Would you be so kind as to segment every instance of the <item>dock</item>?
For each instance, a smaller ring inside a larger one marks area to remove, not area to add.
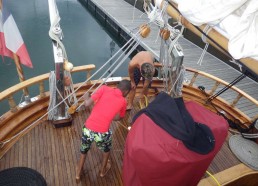
[[[79,0],[105,27],[109,27],[115,32],[118,37],[129,40],[133,35],[135,30],[139,28],[141,25],[149,22],[147,15],[130,4],[123,0]],[[222,61],[216,57],[207,52],[205,54],[201,65],[197,63],[203,51],[203,49],[186,39],[181,36],[178,41],[183,50],[184,56],[184,60],[183,65],[187,67],[202,71],[217,77],[229,83],[233,81],[242,74],[242,73],[231,66]],[[151,33],[147,38],[143,38],[140,42],[140,46],[145,50],[151,51],[154,55],[157,60],[159,60],[160,50],[160,45],[159,30],[157,25],[151,24]],[[246,77],[240,81],[235,86],[243,91],[258,101],[258,83],[250,78]],[[241,109],[247,116],[252,117],[257,116],[258,112],[258,105],[251,104],[240,100],[237,107],[241,107]],[[227,91],[220,95],[223,99],[227,100],[231,100],[236,97]],[[207,82],[203,82],[200,86],[204,86],[207,88],[212,87]]]

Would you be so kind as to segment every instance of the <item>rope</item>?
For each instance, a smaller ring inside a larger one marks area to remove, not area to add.
[[[242,133],[240,134],[245,138],[258,138],[258,134],[256,132],[256,134]]]
[[[23,100],[24,94],[25,93],[22,93],[21,98],[19,104],[21,104]]]
[[[148,106],[149,102],[148,103],[148,99],[144,94],[145,106],[145,107],[143,106],[141,100],[139,101],[140,109],[142,109],[146,107]]]
[[[209,31],[213,28],[208,25],[206,25],[204,29],[201,37],[203,42],[206,43],[206,44],[200,57],[197,63],[197,64],[201,65],[205,54],[208,48],[209,44],[207,41],[207,38]]]
[[[232,59],[232,57],[226,49],[225,49],[221,46],[214,40],[210,37],[211,36],[206,35],[207,38],[213,42],[213,43],[227,54],[228,54],[228,57],[231,57]],[[170,2],[168,2],[170,6],[171,6],[181,15],[182,15],[180,11]],[[203,34],[206,34],[197,26],[193,25],[196,29],[199,29],[197,30]]]
[[[64,71],[64,75],[68,77],[70,79],[71,83],[70,85],[65,87],[66,95],[68,95],[72,94],[72,96],[71,95],[68,99],[69,104],[77,104],[78,102],[77,98],[75,94],[73,94],[71,93],[74,92],[74,88],[72,79],[71,74],[69,71]]]
[[[211,31],[209,30],[213,30],[211,29],[213,28],[208,25],[206,25],[203,30],[201,37],[202,41],[205,43],[207,43],[207,39],[208,33]]]
[[[56,109],[65,99],[58,104],[56,106],[56,98],[55,100],[56,94],[56,80],[57,79],[53,78],[54,74],[52,71],[50,74],[49,82],[50,86],[50,101],[48,109],[48,112],[46,113],[35,121],[30,125],[26,127],[18,133],[13,136],[10,138],[4,141],[0,142],[1,146],[5,145],[7,143],[13,139],[18,136],[23,132],[31,127],[43,118],[48,114],[49,114],[48,118],[53,118],[53,115],[57,113]],[[63,52],[64,58],[67,59],[67,56],[64,45],[63,44],[60,40],[59,37],[63,36],[62,35],[62,31],[59,25],[60,18],[58,14],[58,11],[56,11],[57,16],[54,21],[50,28],[49,33],[50,38],[55,41],[57,42],[57,43],[61,48]],[[68,99],[67,97],[66,99]]]
[[[244,74],[242,74],[239,76],[234,80],[230,83],[224,87],[219,91],[215,94],[208,98],[210,99],[206,100],[209,102],[224,92],[230,88],[234,85],[239,82],[247,76]]]
[[[241,67],[240,69],[242,73],[245,73],[251,78],[255,80],[256,82],[258,78],[257,75],[258,74],[256,74],[248,67],[244,64],[238,60],[235,60],[235,62],[238,62],[236,63],[241,64],[240,67]],[[232,58],[231,54],[225,49],[220,45],[215,40],[210,37],[211,36],[206,35],[207,38],[211,41],[225,53],[225,55],[229,57],[230,58]],[[180,15],[182,15],[178,9],[170,2],[168,2],[170,6],[171,5]],[[199,32],[205,34],[198,26],[193,25]],[[242,68],[244,65],[245,69],[249,69],[249,71],[247,72],[243,72],[242,69]]]
[[[220,186],[220,184],[216,178],[208,171],[205,172],[215,181],[218,186]]]
[[[103,81],[95,90],[93,93],[103,84],[106,82],[109,77],[111,77],[112,74],[113,76],[113,74],[125,61],[132,52],[136,49],[139,44],[140,41],[138,39],[137,42],[136,40],[134,46],[131,47],[132,43],[134,43],[134,42],[131,43],[126,50],[129,50],[127,49],[131,48],[129,52],[127,52],[127,53],[123,58],[118,64],[110,73]],[[121,54],[119,57],[110,67],[100,78],[102,78],[105,74],[110,69],[116,64],[118,60],[121,56]],[[89,92],[92,88],[93,87],[94,87],[96,83],[89,89],[89,90],[85,92],[85,94]],[[83,104],[82,102],[76,110],[80,108]],[[83,97],[83,96],[79,98],[78,101]]]
[[[130,129],[120,122],[119,123],[120,125],[128,131],[130,130]]]
[[[129,50],[128,54],[126,54],[122,60],[114,69],[105,79],[99,86],[106,82],[106,81],[122,64],[129,55],[135,50],[139,43],[139,39],[138,39],[140,31],[139,31],[121,48],[103,65],[92,75],[86,80],[75,90],[72,89],[70,94],[60,102],[56,105],[56,100],[54,99],[56,96],[56,87],[53,85],[56,85],[56,80],[57,79],[53,78],[54,74],[52,71],[50,74],[49,82],[50,86],[50,101],[48,109],[48,111],[30,125],[26,127],[18,133],[10,138],[4,141],[0,141],[0,145],[2,146],[21,134],[23,132],[31,127],[46,116],[48,114],[48,118],[52,119],[56,112],[56,108],[65,101],[70,98],[70,96],[74,95],[77,90],[78,90],[85,84],[89,81],[109,63],[119,52],[123,51],[126,46],[130,43],[131,43],[127,49],[126,48],[127,51],[134,42],[135,42],[135,43],[133,47]],[[65,49],[65,48],[59,37],[62,35],[62,31],[59,25],[60,18],[58,14],[58,17],[56,17],[54,22],[51,26],[49,31],[49,35],[51,39],[57,42],[57,43],[61,48],[62,49],[64,58],[67,59],[67,55]],[[108,68],[110,69],[115,65],[118,60],[118,58],[115,63],[114,63]],[[86,92],[87,93],[88,93],[96,83]],[[134,40],[134,39],[138,40],[136,42]],[[78,102],[83,96],[77,101]],[[78,108],[76,110],[80,108],[78,106]]]
[[[90,77],[83,83],[73,92],[64,99],[59,103],[56,106],[55,104],[55,99],[50,99],[49,108],[48,106],[48,111],[35,121],[30,125],[26,127],[18,133],[8,139],[4,141],[0,141],[0,145],[1,147],[3,146],[10,141],[18,136],[22,133],[30,128],[35,125],[38,121],[42,120],[48,113],[50,118],[54,116],[51,115],[56,112],[56,108],[65,101],[80,88],[86,83],[95,75],[102,69],[107,65],[112,58],[111,58],[98,70]],[[54,73],[55,72],[51,72],[50,75],[51,78],[48,80],[52,81],[48,83],[53,86],[50,87],[50,93],[53,92],[53,94],[49,94],[53,96],[51,97],[56,97],[56,91],[54,91],[55,87],[56,83],[55,84],[56,79],[54,77],[53,79]],[[114,56],[113,57],[125,48],[126,45],[134,39],[135,38],[131,38]],[[133,50],[132,48],[130,51],[131,52],[138,46],[135,46]],[[137,35],[139,33],[138,31]],[[140,42],[138,41],[137,41],[138,43]],[[126,55],[129,56],[129,54]],[[88,92],[87,90],[86,94]],[[102,85],[104,82],[103,80],[103,82]],[[117,69],[116,67],[115,69]],[[55,106],[53,106],[54,104]]]
[[[168,92],[168,82],[171,76],[170,75],[169,70],[168,72],[169,66],[170,65],[172,64],[169,64],[169,59],[168,50],[165,44],[166,44],[164,40],[161,40],[160,55],[160,63],[162,64],[162,68],[163,74],[162,72],[163,83],[163,87],[166,92]]]
[[[184,28],[186,27],[182,26],[180,32],[174,40],[173,38],[173,42],[171,39],[171,43],[168,51],[169,51],[170,54],[174,46],[178,40],[183,34]],[[175,29],[171,29],[171,26],[168,27],[171,32],[175,33],[176,32]]]
[[[161,44],[160,51],[161,51],[160,56],[160,61],[162,65],[162,69],[164,73],[162,74],[163,80],[163,86],[166,92],[171,92],[174,87],[175,83],[170,91],[168,89],[168,84],[169,80],[172,81],[172,73],[169,72],[169,69],[171,69],[171,65],[173,65],[168,61],[172,60],[170,55],[178,40],[181,35],[182,37],[182,35],[184,28],[183,26],[182,26],[180,31],[176,38],[173,40],[172,41],[170,37],[170,43],[169,48],[167,44],[164,40],[161,40]],[[175,33],[177,31],[172,27],[170,25],[169,29],[170,31]],[[177,90],[180,90],[180,88],[177,88]],[[178,77],[179,79],[179,76]]]
[[[133,16],[132,23],[134,22],[135,8],[137,1],[138,0],[135,0],[133,12]]]
[[[85,84],[89,81],[100,71],[107,65],[111,63],[108,63],[117,55],[118,55],[119,52],[123,51],[125,47],[134,40],[134,37],[133,37],[121,48],[107,61],[93,74],[87,79],[76,89],[63,100],[65,101],[67,99],[76,92]],[[107,73],[109,69],[110,69],[116,64],[117,60],[109,67],[110,68],[106,71]],[[96,84],[97,83],[95,83],[85,94],[89,92]],[[83,96],[80,98],[79,98],[77,102],[82,98]],[[140,31],[139,31],[135,34],[139,34]],[[57,105],[59,105],[63,102],[61,102]],[[128,45],[130,46],[132,44]],[[102,75],[101,79],[103,77]]]
[[[49,81],[49,87],[50,91],[49,89],[50,94],[49,105],[47,110],[48,112],[48,120],[52,120],[54,119],[54,115],[58,114],[57,113],[57,110],[55,106],[56,104],[56,79],[54,71],[52,71],[50,72]]]
[[[176,90],[175,94],[177,95],[179,95],[177,96],[182,95],[182,91],[181,93],[183,85],[183,80],[185,75],[185,71],[186,71],[184,67],[182,66],[181,70],[180,68],[180,72],[177,77],[177,78],[174,83],[172,87],[169,92],[169,94],[171,94],[177,82],[178,82],[176,89]],[[177,94],[176,93],[177,91]]]
[[[199,64],[201,66],[204,56],[208,48],[209,44],[210,43],[206,43],[202,53],[198,61],[197,60],[197,64]]]
[[[60,19],[59,14],[54,20],[51,26],[50,25],[49,35],[52,40],[56,41],[58,45],[59,45],[62,50],[64,58],[68,60],[66,51],[64,46],[60,39],[60,38],[62,35],[62,30],[59,25],[59,23]],[[57,13],[58,15],[58,10]]]
[[[237,61],[233,58],[232,58],[228,61],[230,62],[237,66],[238,66],[238,67],[242,73],[242,65]]]
[[[163,17],[165,13],[166,8],[168,4],[167,2],[164,2],[164,4],[161,10],[158,9],[157,5],[153,6],[153,4],[149,2],[144,1],[144,5],[145,5],[144,9],[150,21],[154,23],[160,27],[164,27],[165,25],[163,18]]]
[[[58,89],[56,89],[59,95],[62,99],[63,100],[64,100],[64,99],[61,93]],[[65,103],[66,107],[70,107],[69,106],[66,101],[63,101]]]
[[[124,56],[122,60],[105,79],[99,86],[106,82],[106,81],[122,64],[129,55],[135,50],[139,43],[139,39],[138,39],[140,31],[139,31],[121,48],[103,65],[98,70],[79,86],[75,91],[73,87],[68,91],[72,91],[71,92],[65,99],[61,96],[63,100],[57,104],[56,103],[56,81],[54,72],[52,72],[51,71],[49,80],[50,88],[50,99],[48,108],[46,113],[44,114],[39,118],[31,124],[10,138],[4,141],[0,141],[0,146],[2,147],[3,146],[10,141],[18,136],[26,130],[33,126],[47,115],[49,120],[53,119],[57,111],[57,107],[64,102],[68,106],[66,102],[65,101],[68,99],[72,100],[70,98],[73,94],[75,102],[77,101],[75,96],[75,92],[78,90],[85,84],[89,81],[109,63],[119,52],[123,51],[126,46],[128,45],[127,51],[133,43],[135,45],[129,50],[128,54]],[[67,54],[64,46],[60,39],[62,35],[62,31],[59,25],[60,18],[58,14],[58,11],[56,11],[57,15],[58,15],[55,19],[53,23],[50,28],[49,33],[50,38],[55,41],[60,46],[63,53],[64,59],[68,60],[67,58]],[[122,54],[120,56],[109,68],[110,69],[114,66]],[[90,88],[91,90],[92,88],[95,84]],[[136,41],[136,43],[134,39],[138,40]],[[86,93],[90,91],[88,89],[88,91]],[[59,90],[58,93],[60,94]],[[79,99],[80,100],[83,96]]]
[[[71,96],[71,94],[73,94],[80,88],[90,80],[101,70],[107,65],[111,63],[108,63],[115,58],[118,53],[124,50],[128,50],[135,40],[134,39],[138,36],[139,36],[140,31],[139,30],[136,34],[136,36],[131,38],[123,47],[119,50],[105,63],[91,76],[74,91],[69,95],[67,97]],[[114,62],[105,72],[100,78],[101,80],[105,74],[105,73],[109,72],[110,69],[114,67],[113,66],[117,63],[119,58],[124,54],[122,52],[116,61],[114,61]],[[85,94],[89,92],[97,83],[97,82],[91,86]],[[78,103],[80,101],[83,96],[82,96],[78,99]],[[113,70],[109,75],[110,75],[109,77],[113,74]],[[106,82],[104,80],[101,84],[102,85],[104,83]],[[81,105],[76,109],[77,111],[81,106]],[[127,49],[124,48],[128,45]],[[129,56],[130,52],[129,54],[126,56]]]

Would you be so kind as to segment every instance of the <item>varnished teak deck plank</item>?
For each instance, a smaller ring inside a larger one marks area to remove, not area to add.
[[[81,137],[81,128],[89,113],[87,109],[75,114],[74,113],[72,126],[61,128],[55,128],[47,121],[37,126],[19,140],[4,156],[0,161],[0,170],[20,166],[29,167],[36,170],[41,173],[46,180],[49,186],[71,186],[76,185],[75,178],[75,170],[80,154],[79,150]],[[123,152],[126,138],[128,131],[121,125],[126,123],[112,122],[113,140],[113,147],[110,158],[112,163],[111,169],[104,178],[99,177],[99,171],[103,154],[97,149],[95,143],[92,146],[91,150],[88,152],[82,176],[81,181],[78,185],[85,186],[93,185],[94,186],[119,186],[123,185],[122,180],[122,174]],[[239,162],[229,150],[227,143],[225,143],[209,168],[209,171],[213,174],[239,163]],[[127,113],[125,120],[131,120],[135,112],[139,109],[136,103],[133,110]]]
[[[73,115],[73,126],[55,129],[50,123],[46,122],[37,126],[29,132],[30,133],[22,137],[0,161],[0,170],[6,169],[11,167],[22,166],[29,167],[38,170],[46,179],[49,186],[70,186],[77,185],[75,182],[75,168],[80,155],[79,149],[80,145],[81,128],[85,120],[89,114],[89,109]],[[78,185],[85,186],[113,185],[116,186],[122,185],[122,170],[123,150],[126,136],[128,131],[117,123],[119,122],[113,122],[112,127],[114,133],[113,138],[113,149],[111,153],[112,168],[105,178],[100,178],[98,174],[102,158],[100,151],[93,145],[87,156],[81,181]],[[224,64],[221,64],[217,59],[205,56],[205,60],[201,66],[195,64],[199,57],[201,52],[200,48],[194,48],[190,42],[180,39],[180,44],[187,49],[185,49],[185,64],[188,66],[206,71],[210,70],[211,74],[221,75],[221,77],[225,77],[221,73],[217,73],[217,69],[225,68]],[[213,174],[226,168],[239,163],[239,162],[231,153],[228,147],[227,143],[225,143],[220,153],[215,158],[208,170]],[[106,8],[109,6],[118,11],[123,11],[123,3],[116,3],[119,1],[103,1],[97,1],[100,2],[105,3]],[[131,24],[132,19],[129,19],[127,14],[127,16],[120,17],[124,23],[127,23],[127,28],[134,28],[141,22],[136,20]],[[133,110],[127,113],[125,120],[128,124],[132,119],[133,115],[138,111],[139,105],[137,104]],[[247,89],[250,87],[254,88],[253,82],[248,80],[246,85],[245,83],[241,84]],[[153,48],[147,47],[144,45],[147,49],[156,50],[153,52],[159,55],[158,48],[152,44]],[[128,8],[126,11],[132,12],[132,8]],[[253,96],[257,99],[257,90]],[[118,17],[113,18],[119,21]],[[208,69],[210,65],[212,69]],[[156,37],[152,40],[155,41]],[[235,71],[232,74],[234,75]]]

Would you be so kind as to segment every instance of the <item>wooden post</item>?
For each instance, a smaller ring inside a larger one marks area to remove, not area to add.
[[[16,104],[12,95],[11,94],[8,98],[8,102],[10,107],[11,112],[16,112],[17,111]]]
[[[87,70],[86,72],[87,74],[87,78],[86,76],[87,80],[91,77],[91,70]],[[89,84],[90,84],[91,80],[86,83]]]
[[[20,82],[26,81],[25,80],[25,78],[23,74],[23,70],[21,65],[20,62],[19,58],[14,52],[13,54],[14,60],[16,67]],[[24,96],[28,96],[29,94],[28,89],[26,88],[23,89]]]
[[[44,81],[40,81],[39,84],[40,97],[42,98],[46,96],[44,88]]]

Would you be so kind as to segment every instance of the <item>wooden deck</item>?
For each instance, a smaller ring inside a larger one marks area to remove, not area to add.
[[[124,37],[124,34],[120,31],[123,30],[131,38],[136,29],[138,31],[139,26],[145,23],[148,23],[149,21],[146,14],[135,8],[130,4],[123,0],[78,0],[83,4],[90,10],[97,19],[99,18],[104,20],[103,26],[108,27],[113,27],[119,38],[119,35]],[[237,77],[242,73],[212,55],[208,53],[206,53],[202,62],[202,65],[197,64],[203,50],[185,38],[181,37],[178,42],[183,49],[184,57],[184,62],[183,64],[187,67],[203,71],[210,74],[215,76],[225,81],[230,83]],[[146,50],[151,51],[155,56],[158,61],[160,53],[160,39],[158,36],[159,30],[156,25],[152,24],[151,27],[151,32],[149,36],[145,38],[140,41],[140,45]],[[247,77],[235,85],[258,101],[258,83]],[[240,100],[236,106],[236,108],[241,108],[241,110],[251,118],[258,115],[258,105],[253,105],[252,103]],[[227,91],[221,95],[222,98],[228,101],[235,98],[235,95],[230,92],[231,91]],[[203,85],[208,90],[212,85],[206,82],[201,83],[195,86]],[[186,80],[192,78],[187,76],[186,76]]]
[[[76,185],[75,178],[75,174],[76,164],[79,159],[80,153],[81,130],[85,120],[89,114],[89,110],[74,114],[73,118],[73,122],[72,126],[56,129],[47,121],[40,124],[19,140],[12,148],[0,161],[0,170],[18,166],[27,167],[34,169],[41,173],[46,180],[48,186],[71,186]],[[81,182],[79,185],[95,186],[102,185],[122,185],[121,170],[123,151],[127,130],[117,122],[114,122],[112,126],[113,134],[113,149],[111,153],[112,168],[105,178],[100,178],[98,174],[101,162],[101,153],[94,144],[88,154],[87,157]]]
[[[46,180],[49,186],[64,186],[85,185],[89,186],[122,185],[122,173],[123,151],[128,130],[126,128],[130,122],[135,113],[140,109],[135,99],[135,109],[127,113],[125,119],[119,122],[113,122],[111,128],[113,131],[113,147],[111,154],[112,167],[108,174],[104,178],[100,178],[98,174],[101,162],[101,153],[94,144],[88,153],[81,181],[78,185],[75,181],[75,168],[80,155],[79,151],[81,138],[81,129],[84,122],[90,113],[88,109],[80,112],[73,115],[73,126],[55,129],[47,120],[34,127],[18,141],[0,160],[0,170],[20,166],[29,167],[36,170],[41,173]],[[185,59],[184,64],[189,67],[205,71],[229,82],[239,75],[240,73],[216,58],[206,53],[202,67],[196,64],[200,55],[202,50],[182,37],[179,42],[184,49]],[[94,0],[98,7],[102,7],[113,20],[121,24],[121,28],[130,34],[130,30],[147,21],[146,16],[142,16],[146,20],[140,20],[139,15],[143,15],[137,9],[133,10],[132,6],[121,0]],[[215,157],[208,170],[210,173],[214,174],[240,163],[238,159],[233,155],[228,147],[228,142],[226,141],[221,150]],[[253,97],[258,100],[258,88],[257,83],[247,78],[236,85],[243,89]],[[142,46],[147,50],[151,50],[155,54],[158,60],[159,53],[158,42],[155,42],[158,35],[154,35],[142,42]],[[237,106],[245,110],[249,116],[254,116],[258,114],[257,105],[250,105],[245,102],[241,102]],[[203,85],[208,89],[213,86],[207,81],[200,81],[199,85]],[[234,98],[234,94],[229,93],[222,95],[229,100]],[[133,23],[129,16],[134,11],[135,11],[135,19]]]
[[[139,111],[139,106],[136,100],[134,110],[130,111],[122,121],[112,123],[111,128],[113,132],[113,147],[110,158],[112,163],[112,168],[104,178],[99,177],[98,173],[100,168],[102,157],[101,153],[94,144],[89,152],[88,152],[81,181],[80,183],[76,184],[75,179],[75,172],[77,161],[79,160],[80,152],[81,130],[85,120],[88,116],[90,112],[90,109],[83,110],[73,115],[73,122],[72,126],[61,128],[54,128],[47,120],[38,125],[21,138],[3,157],[0,161],[0,170],[2,170],[13,167],[28,167],[36,170],[42,174],[49,186],[72,186],[76,185],[81,186],[122,186],[122,173],[123,153],[126,137],[128,133],[127,127],[128,123],[132,118],[135,112]],[[226,141],[222,148],[213,161],[208,170],[210,173],[214,174],[233,166],[239,164],[239,162],[231,152]]]

